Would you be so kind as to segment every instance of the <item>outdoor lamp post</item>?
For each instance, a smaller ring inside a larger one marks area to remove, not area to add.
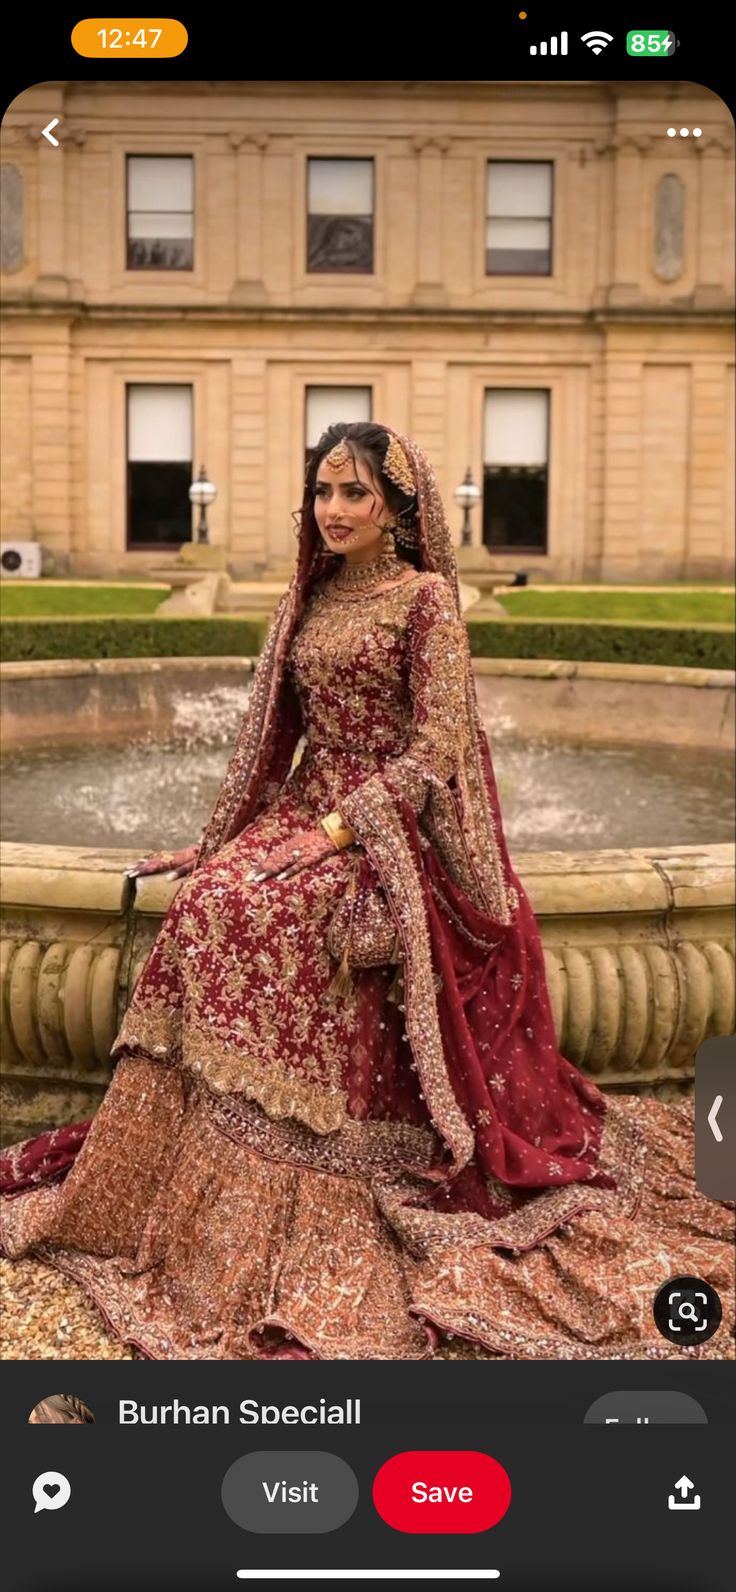
[[[456,489],[454,493],[454,501],[464,510],[464,516],[461,537],[461,547],[470,547],[472,543],[472,531],[471,512],[481,498],[481,491],[473,481],[471,469],[468,465],[463,482]]]
[[[203,464],[197,479],[189,487],[189,499],[192,504],[199,507],[200,513],[196,538],[197,544],[208,544],[207,508],[214,500],[217,494],[217,488],[208,478],[206,470]]]

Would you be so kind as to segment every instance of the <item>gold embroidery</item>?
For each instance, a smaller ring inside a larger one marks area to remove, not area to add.
[[[320,1134],[332,1133],[345,1122],[347,1095],[344,1089],[326,1086],[273,1059],[263,1060],[238,1048],[232,1039],[218,1038],[213,1032],[191,1020],[186,1025],[183,1048],[176,1020],[147,1009],[129,1008],[115,1042],[113,1056],[124,1050],[143,1052],[164,1062],[170,1054],[176,1054],[185,1069],[208,1084],[212,1090],[225,1094],[239,1093],[258,1102],[267,1115],[275,1119],[292,1116]]]
[[[347,804],[346,816],[361,840],[395,908],[400,925],[404,955],[404,980],[406,992],[406,1027],[431,1121],[451,1150],[457,1170],[469,1161],[474,1148],[474,1132],[458,1105],[447,1070],[438,1017],[431,946],[421,889],[394,803],[381,782],[368,781],[354,792]]]
[[[440,1142],[432,1131],[408,1123],[376,1120],[357,1121],[347,1118],[331,1135],[315,1137],[309,1127],[290,1119],[274,1121],[266,1118],[259,1107],[234,1096],[219,1096],[205,1088],[202,1092],[203,1108],[224,1134],[272,1159],[285,1161],[292,1165],[343,1176],[370,1177],[380,1171],[395,1171],[402,1166],[420,1175],[427,1170]]]

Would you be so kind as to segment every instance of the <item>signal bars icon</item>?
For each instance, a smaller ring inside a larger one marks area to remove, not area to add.
[[[530,45],[529,50],[530,55],[535,56],[539,54],[545,57],[548,53],[552,56],[568,54],[568,31],[562,31],[560,37],[560,46],[558,51],[558,37],[553,35],[549,41],[543,40],[539,45],[535,44]]]

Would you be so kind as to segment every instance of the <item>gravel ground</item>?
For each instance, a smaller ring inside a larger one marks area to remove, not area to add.
[[[13,1262],[0,1259],[0,1293],[4,1302],[0,1344],[2,1360],[127,1360],[146,1358],[115,1339],[108,1332],[99,1314],[78,1285],[53,1268],[30,1259]],[[459,1340],[448,1343],[434,1355],[434,1359],[492,1359],[496,1357],[478,1348]]]
[[[0,1290],[3,1299],[2,1356],[3,1360],[128,1360],[140,1357],[135,1351],[110,1337],[98,1313],[78,1286],[56,1270],[33,1260],[22,1260],[11,1263],[3,1259],[0,1263]]]

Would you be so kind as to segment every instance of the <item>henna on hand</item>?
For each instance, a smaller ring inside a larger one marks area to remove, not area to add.
[[[193,870],[201,846],[197,844],[172,852],[164,851],[141,858],[134,864],[127,866],[123,871],[124,876],[131,878],[142,877],[166,871],[167,878],[174,879],[186,876]]]
[[[288,878],[304,867],[319,862],[337,850],[321,826],[296,831],[289,839],[279,844],[245,876],[248,881],[258,882],[269,877]]]

